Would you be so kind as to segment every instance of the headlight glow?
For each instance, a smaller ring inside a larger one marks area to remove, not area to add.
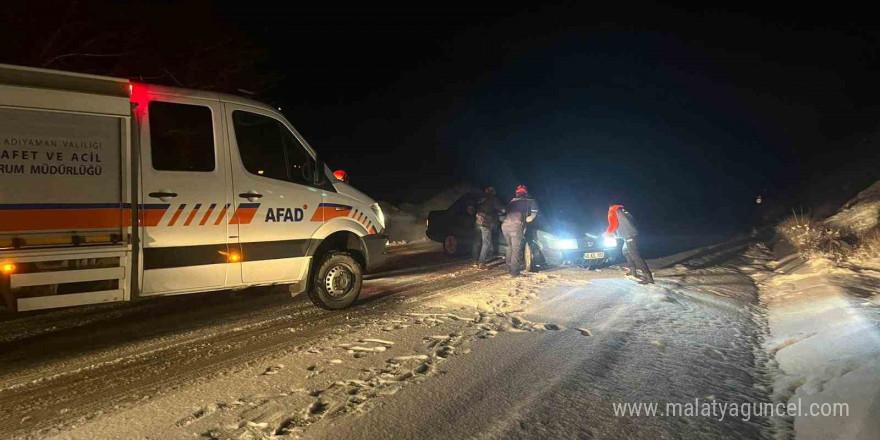
[[[578,244],[576,239],[556,239],[553,243],[553,248],[560,250],[571,250],[578,249]]]
[[[617,247],[617,239],[613,237],[604,237],[603,240],[603,246],[606,248],[610,248]]]

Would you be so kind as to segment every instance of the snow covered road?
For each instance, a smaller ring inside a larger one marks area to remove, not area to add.
[[[598,272],[564,268],[511,280],[499,268],[483,272],[441,255],[432,243],[394,249],[392,267],[368,278],[361,301],[352,309],[333,313],[316,309],[303,298],[291,299],[281,288],[184,296],[134,304],[109,305],[6,317],[0,323],[0,437],[21,438],[356,438],[768,438],[773,430],[762,418],[656,417],[615,415],[613,403],[686,403],[698,399],[739,403],[769,401],[769,391],[758,348],[763,321],[755,309],[755,291],[748,278],[730,268],[674,269],[660,272],[659,286],[642,287],[612,268]]]
[[[553,292],[525,317],[536,322],[550,323],[559,330],[503,335],[485,343],[467,357],[455,357],[442,367],[444,374],[418,387],[408,388],[380,408],[359,417],[328,419],[314,427],[308,438],[339,438],[364,439],[387,438],[547,438],[562,439],[601,438],[771,438],[768,423],[759,417],[746,421],[729,417],[722,421],[709,417],[621,417],[614,414],[613,403],[693,402],[695,398],[739,403],[769,400],[761,372],[756,370],[751,342],[756,342],[751,314],[694,303],[658,288],[642,287],[630,280],[601,279],[582,287],[569,287]]]

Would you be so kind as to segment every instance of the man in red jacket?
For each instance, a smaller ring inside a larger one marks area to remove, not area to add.
[[[639,284],[654,284],[653,276],[649,268],[644,260],[639,253],[637,240],[638,232],[633,219],[630,213],[626,211],[623,205],[612,205],[609,209],[608,216],[609,226],[604,235],[615,235],[625,240],[625,249],[624,254],[630,267],[630,275],[640,279]],[[639,277],[637,272],[637,268],[642,271],[643,276]]]

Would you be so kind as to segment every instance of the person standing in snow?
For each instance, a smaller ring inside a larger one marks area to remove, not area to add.
[[[495,188],[490,186],[484,189],[485,197],[478,202],[476,217],[476,222],[477,228],[480,234],[481,240],[475,242],[475,253],[478,257],[478,267],[481,269],[486,269],[486,264],[490,255],[493,251],[493,245],[492,240],[494,231],[497,229],[499,216],[503,213],[504,209],[502,203],[498,198]]]
[[[630,268],[630,275],[640,279],[639,284],[654,284],[653,276],[648,266],[640,254],[637,241],[638,232],[632,215],[625,209],[623,205],[613,205],[609,207],[608,216],[609,225],[604,235],[614,235],[625,240],[625,249],[624,254]],[[642,270],[643,276],[639,278],[637,269]]]
[[[506,259],[510,275],[515,277],[520,275],[520,271],[523,269],[524,251],[524,238],[526,225],[534,220],[538,213],[538,207],[536,202],[528,193],[527,188],[523,185],[519,185],[516,189],[515,196],[508,205],[507,210],[507,214],[502,224],[502,232],[508,244],[508,249]]]

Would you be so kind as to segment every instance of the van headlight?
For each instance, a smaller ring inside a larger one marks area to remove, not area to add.
[[[613,237],[607,236],[603,238],[603,247],[606,248],[612,248],[617,247],[617,239]]]
[[[552,246],[553,248],[559,250],[573,250],[578,249],[577,239],[554,239]]]
[[[376,216],[379,223],[384,230],[385,227],[385,219],[384,214],[381,208],[378,203],[375,203],[370,206],[372,210]]]

